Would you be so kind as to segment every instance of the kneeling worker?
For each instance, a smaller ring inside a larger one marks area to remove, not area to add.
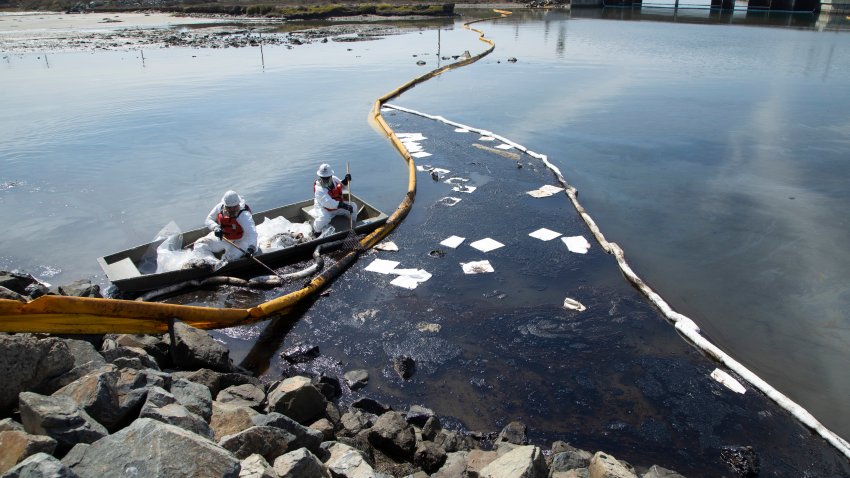
[[[350,216],[356,218],[359,211],[356,203],[343,201],[343,186],[348,186],[352,176],[348,174],[341,180],[335,176],[333,171],[329,164],[323,163],[317,171],[318,178],[314,184],[314,213],[316,217],[313,227],[316,234],[320,234],[335,216],[340,215]]]
[[[258,237],[255,225],[250,209],[236,192],[231,190],[225,193],[220,203],[213,207],[204,223],[211,231],[208,235],[196,241],[194,249],[213,254],[223,252],[222,260],[233,261],[246,255],[242,251],[247,252],[247,256],[253,256],[257,251],[257,245]],[[225,239],[234,243],[238,248],[228,243]]]

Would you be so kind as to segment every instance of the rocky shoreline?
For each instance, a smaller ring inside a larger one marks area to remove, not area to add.
[[[188,476],[223,477],[411,477],[638,478],[681,477],[678,473],[657,466],[635,467],[602,451],[587,452],[560,441],[543,446],[530,443],[525,424],[512,422],[497,433],[442,428],[440,417],[424,406],[415,404],[400,412],[361,393],[369,377],[363,370],[348,370],[341,376],[307,376],[295,374],[265,383],[232,363],[227,349],[204,331],[177,322],[174,328],[174,346],[169,334],[60,337],[41,334],[0,334],[0,368],[5,376],[0,392],[0,471],[2,477]],[[0,271],[0,298],[29,300],[46,293],[98,297],[99,289],[83,280],[50,290],[27,275]],[[359,397],[346,407],[340,407],[339,397],[352,391]],[[757,469],[740,469],[741,476],[753,476]]]

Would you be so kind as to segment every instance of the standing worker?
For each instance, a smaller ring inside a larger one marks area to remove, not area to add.
[[[335,176],[330,164],[322,163],[317,171],[318,178],[314,184],[314,213],[316,217],[313,226],[315,235],[319,235],[336,215],[344,215],[356,218],[359,211],[357,205],[353,202],[347,202],[343,200],[343,186],[347,186],[351,180],[351,174],[346,174],[342,180]]]
[[[222,260],[230,262],[245,256],[253,256],[257,251],[258,236],[253,218],[249,207],[235,191],[230,190],[225,193],[220,203],[213,207],[204,223],[212,232],[197,241],[193,249],[212,254],[223,252]],[[227,242],[230,241],[238,247]]]

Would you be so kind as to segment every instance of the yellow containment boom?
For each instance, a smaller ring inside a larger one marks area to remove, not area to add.
[[[395,228],[406,216],[414,202],[416,190],[416,168],[412,157],[381,115],[381,105],[414,86],[449,70],[471,64],[493,51],[496,45],[481,32],[467,26],[473,23],[503,17],[511,12],[496,11],[500,16],[468,22],[463,27],[479,33],[479,40],[489,44],[489,48],[482,53],[432,71],[414,79],[380,98],[374,104],[371,117],[389,138],[408,164],[408,191],[396,210],[383,225],[361,240],[357,247],[316,277],[303,288],[248,309],[217,308],[98,298],[86,298],[62,296],[43,296],[26,303],[0,298],[0,332],[75,334],[129,333],[152,334],[168,332],[170,323],[175,319],[197,328],[206,329],[225,328],[253,323],[277,316],[286,316],[297,305],[320,290],[351,265],[360,253],[374,246]]]

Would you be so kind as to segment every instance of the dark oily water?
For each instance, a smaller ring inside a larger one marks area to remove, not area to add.
[[[428,172],[420,172],[415,207],[391,237],[399,252],[369,251],[297,320],[270,324],[270,332],[256,339],[261,327],[241,328],[218,332],[244,360],[242,364],[271,378],[304,371],[339,376],[347,370],[363,368],[370,372],[368,388],[345,395],[343,403],[366,395],[401,409],[414,402],[432,408],[453,426],[493,433],[514,419],[529,425],[534,443],[545,444],[562,439],[584,449],[605,451],[636,465],[660,464],[689,476],[734,476],[720,455],[724,446],[753,445],[765,476],[830,476],[850,472],[845,458],[751,386],[740,396],[709,377],[716,366],[687,344],[639,293],[623,280],[614,260],[594,244],[586,254],[571,253],[560,239],[544,241],[528,236],[542,227],[570,236],[592,237],[564,194],[535,200],[525,192],[553,182],[553,176],[538,159],[495,148],[500,142],[480,140],[478,134],[454,132],[454,128],[404,113],[384,113],[396,132],[420,132],[427,138],[420,143],[430,155],[422,163],[449,170],[434,181]],[[390,285],[394,277],[366,270],[375,259],[398,261],[398,269],[423,269],[433,276],[412,291]],[[301,345],[319,346],[323,360],[291,365],[277,354]],[[415,359],[415,374],[405,381],[393,369],[393,360],[403,355]],[[461,263],[488,260],[495,272],[465,275]],[[505,245],[486,253],[469,245],[489,237]],[[466,239],[457,249],[439,244],[453,234]],[[567,296],[586,306],[584,311],[567,310],[562,305]],[[476,188],[471,194],[453,190],[459,183]],[[443,199],[448,196],[462,199],[451,207]]]
[[[550,157],[562,170],[608,238],[622,246],[635,270],[679,311],[693,318],[715,343],[808,410],[837,434],[850,437],[850,330],[848,285],[850,225],[847,221],[850,131],[846,118],[850,105],[850,36],[844,16],[735,13],[724,18],[680,11],[677,17],[606,9],[565,13],[526,13],[487,25],[487,33],[499,46],[494,54],[470,68],[443,76],[406,94],[399,104],[498,131]],[[441,96],[462,90],[464,101],[446,105]],[[768,24],[790,25],[796,28],[763,28]],[[590,19],[633,18],[640,22]]]

